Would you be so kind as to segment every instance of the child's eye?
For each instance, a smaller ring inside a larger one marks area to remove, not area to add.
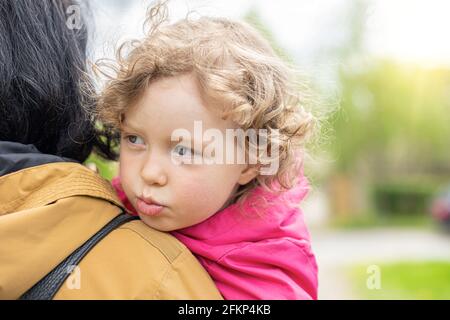
[[[135,135],[130,135],[126,137],[126,141],[127,140],[132,144],[144,144],[144,143],[143,139]]]
[[[192,156],[193,155],[193,151],[189,148],[185,146],[179,145],[177,145],[173,150],[173,151],[177,156],[188,157]]]

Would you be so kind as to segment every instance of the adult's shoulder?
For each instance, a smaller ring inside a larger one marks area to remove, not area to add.
[[[158,231],[147,226],[138,219],[127,223],[112,232],[96,245],[92,250],[81,262],[78,269],[69,278],[54,298],[59,299],[198,299],[218,299],[222,298],[211,278],[201,265],[185,246],[169,233]],[[79,289],[73,289],[76,280],[79,280]]]

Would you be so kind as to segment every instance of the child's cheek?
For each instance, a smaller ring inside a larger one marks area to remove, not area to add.
[[[208,189],[208,185],[204,183],[200,177],[193,177],[189,179],[183,179],[180,177],[178,177],[174,184],[177,190],[175,192],[177,198],[183,202],[182,205],[184,206],[193,207],[204,203],[210,200],[207,200],[209,192]]]
[[[178,189],[176,193],[178,196],[182,194],[181,198],[185,202],[189,202],[193,199],[199,199],[198,197],[204,193],[204,190],[205,186],[200,183],[199,180],[191,179],[193,180],[185,181],[181,181],[179,180],[177,184],[177,189]]]
[[[129,196],[131,186],[135,185],[138,181],[139,175],[139,166],[137,162],[133,158],[133,157],[125,152],[120,154],[120,161],[119,172],[121,179],[122,185],[125,191]]]
[[[224,190],[220,190],[222,189],[220,181],[216,181],[209,179],[202,179],[198,177],[184,183],[183,190],[178,190],[177,194],[182,196],[177,198],[183,203],[179,203],[183,208],[188,209],[186,212],[195,213],[196,216],[201,216],[206,219],[211,214],[217,211],[223,204],[223,196]]]

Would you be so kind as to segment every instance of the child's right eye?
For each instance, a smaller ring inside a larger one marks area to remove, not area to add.
[[[138,145],[140,144],[144,144],[143,139],[135,135],[130,135],[126,137],[126,140],[132,144]]]

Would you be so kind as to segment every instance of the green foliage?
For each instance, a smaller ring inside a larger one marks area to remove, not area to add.
[[[430,215],[426,212],[412,214],[410,213],[382,214],[375,212],[362,212],[360,213],[353,213],[343,217],[333,217],[330,221],[330,225],[335,228],[344,229],[342,230],[380,228],[386,227],[407,228],[416,228],[434,230],[436,226]]]
[[[110,181],[117,175],[117,162],[107,161],[93,153],[89,156],[89,158],[85,161],[85,165],[91,163],[95,164],[98,170],[100,175],[104,178]]]
[[[384,163],[381,168],[374,167],[375,174],[381,174],[383,169],[396,163],[417,168],[447,168],[450,163],[450,70],[427,70],[414,67],[406,67],[387,61],[382,61],[358,70],[341,71],[342,98],[340,111],[335,114],[331,122],[336,143],[332,144],[332,152],[336,157],[338,170],[346,172],[350,171],[359,160],[364,160]]]
[[[408,183],[403,181],[403,182],[382,183],[378,183],[373,186],[373,191],[372,191],[375,208],[382,214],[405,214],[403,215],[422,214],[429,211],[430,201],[433,196],[437,191],[437,188],[423,183]]]

